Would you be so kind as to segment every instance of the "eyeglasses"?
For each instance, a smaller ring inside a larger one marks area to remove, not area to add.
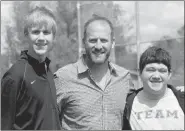
[[[87,40],[89,41],[87,42],[92,43],[97,43],[98,39],[102,42],[100,43],[106,43],[110,40],[103,38],[91,38]]]

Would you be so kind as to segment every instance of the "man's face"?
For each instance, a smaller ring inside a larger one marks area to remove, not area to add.
[[[87,55],[90,61],[95,64],[102,64],[106,62],[110,55],[112,45],[111,36],[111,29],[107,22],[101,21],[95,21],[91,23],[90,23],[88,27],[87,26],[86,37],[84,44],[86,52]]]
[[[37,54],[35,55],[42,56],[46,56],[47,53],[52,49],[53,45],[53,40],[54,38],[53,33],[51,29],[47,29],[44,25],[42,28],[40,28],[36,26],[37,27],[33,27],[29,29],[28,38],[29,43],[29,47],[33,49],[33,51]]]
[[[156,63],[149,63],[151,64],[147,64],[144,68],[141,74],[141,78],[143,82],[143,88],[149,92],[153,94],[159,94],[160,92],[165,90],[167,83],[171,76],[171,74],[168,70],[167,66],[161,63],[160,64]]]

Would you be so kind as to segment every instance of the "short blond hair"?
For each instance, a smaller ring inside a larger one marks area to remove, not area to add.
[[[25,20],[24,33],[26,37],[28,35],[28,31],[30,27],[31,28],[35,26],[39,26],[40,27],[44,25],[45,26],[51,28],[54,36],[55,36],[57,30],[57,26],[55,17],[53,13],[53,12],[48,9],[44,7],[37,7],[35,8],[29,12],[29,13],[25,18]]]

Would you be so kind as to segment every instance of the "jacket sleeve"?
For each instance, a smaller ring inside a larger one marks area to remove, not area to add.
[[[123,117],[123,125],[122,130],[132,130],[130,123],[130,118],[133,102],[135,97],[139,91],[143,90],[143,88],[139,88],[138,90],[130,89],[126,99],[126,101]]]
[[[130,116],[130,111],[129,113],[130,108],[129,110],[129,105],[130,104],[126,103],[123,116],[123,123],[122,130],[131,130],[129,119],[128,117]]]
[[[184,113],[184,106],[185,108],[184,103],[184,95],[185,97],[184,90],[182,93],[182,91],[177,89],[171,85],[169,84],[167,85],[169,89],[170,88],[172,90],[176,97],[179,103],[179,104],[183,111]]]
[[[15,80],[12,79],[10,75],[7,75],[3,77],[1,81],[1,129],[4,130],[11,130],[12,126],[14,123],[16,107],[16,99],[17,89],[17,85],[15,81]]]
[[[123,123],[122,130],[128,130],[128,124],[129,124],[126,116],[127,112],[127,107],[125,106],[123,117]]]

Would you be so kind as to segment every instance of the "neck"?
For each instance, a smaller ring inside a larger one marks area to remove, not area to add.
[[[28,52],[28,54],[34,58],[40,62],[38,63],[42,63],[44,60],[45,62],[46,56],[40,56],[35,53],[32,49],[29,49]]]
[[[89,62],[86,58],[86,61],[87,65],[91,72],[91,75],[98,81],[100,81],[107,72],[109,68],[108,65],[108,61],[104,62],[106,63],[100,64],[95,64],[91,62]]]
[[[143,97],[150,100],[159,100],[164,97],[167,91],[167,88],[165,88],[158,93],[153,93],[150,91],[143,89],[142,94]]]

